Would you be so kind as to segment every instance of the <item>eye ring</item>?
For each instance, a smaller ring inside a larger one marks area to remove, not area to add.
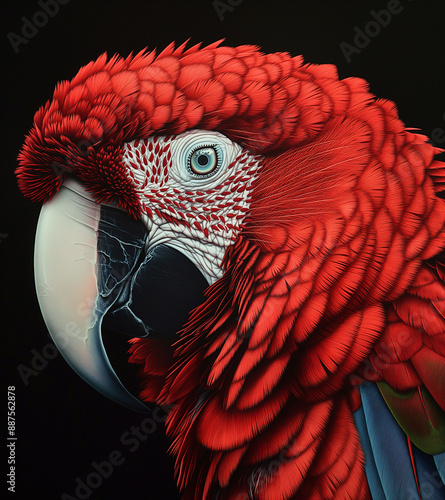
[[[219,146],[212,144],[214,145],[200,145],[194,148],[189,154],[187,162],[187,167],[190,173],[195,177],[204,178],[211,176],[218,170],[222,162],[222,155]]]

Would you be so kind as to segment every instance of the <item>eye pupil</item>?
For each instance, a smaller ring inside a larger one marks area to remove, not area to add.
[[[204,155],[200,155],[198,158],[198,161],[199,165],[204,166],[205,166],[209,163],[209,159],[208,157]]]
[[[196,176],[206,177],[210,175],[217,170],[221,160],[220,156],[219,151],[217,147],[209,146],[204,147],[200,147],[194,150],[189,158],[189,163],[188,165],[190,172]]]

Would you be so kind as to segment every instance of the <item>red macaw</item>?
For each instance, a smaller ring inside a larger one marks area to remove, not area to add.
[[[39,300],[48,329],[68,362],[90,383],[111,398],[140,411],[146,407],[123,387],[108,361],[101,339],[102,325],[132,335],[130,362],[141,364],[142,401],[168,406],[167,433],[171,437],[178,485],[186,499],[358,499],[443,498],[445,489],[439,475],[445,464],[445,287],[444,283],[445,201],[437,195],[445,186],[445,165],[434,159],[439,150],[403,125],[392,102],[374,97],[360,78],[338,79],[335,66],[308,64],[286,53],[265,54],[253,46],[227,47],[217,43],[201,48],[170,45],[157,56],[153,52],[108,59],[105,54],[56,87],[52,100],[39,110],[19,156],[18,181],[24,196],[44,203],[36,237],[36,281]]]

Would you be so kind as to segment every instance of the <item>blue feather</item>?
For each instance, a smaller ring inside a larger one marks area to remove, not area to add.
[[[362,402],[364,421],[358,429],[364,446],[366,461],[369,467],[366,471],[371,493],[374,499],[397,500],[418,500],[419,497],[406,436],[392,415],[375,384],[365,382],[361,387]]]
[[[434,458],[437,468],[438,471],[443,483],[445,484],[445,452],[434,456]]]
[[[419,500],[419,496],[406,436],[395,420],[375,384],[365,383],[361,386],[362,406],[354,415],[365,456],[365,471],[373,500]],[[413,445],[412,447],[414,462],[422,500],[445,500],[445,453],[433,456],[424,453]]]
[[[375,462],[372,448],[369,437],[363,406],[361,406],[354,414],[356,426],[360,436],[362,446],[365,456],[365,471],[370,489],[373,500],[386,500],[386,498],[381,483]]]
[[[413,446],[413,451],[417,473],[422,500],[445,500],[445,486],[438,471],[440,465],[437,465],[437,461],[442,455],[445,464],[445,454],[433,456],[425,453]]]
[[[445,489],[445,452],[434,456],[435,463],[440,477],[444,486],[442,487]],[[445,499],[445,490],[444,492],[443,496]]]

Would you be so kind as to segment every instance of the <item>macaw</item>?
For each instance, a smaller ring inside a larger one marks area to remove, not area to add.
[[[401,123],[394,103],[373,96],[362,78],[339,79],[334,65],[313,65],[286,53],[265,54],[255,46],[228,47],[219,42],[206,46],[170,45],[158,54],[146,51],[124,58],[104,55],[82,68],[72,80],[57,84],[52,100],[39,109],[19,155],[18,185],[25,196],[43,204],[36,235],[35,276],[38,299],[48,330],[68,363],[88,382],[113,400],[143,412],[149,403],[168,408],[166,427],[175,461],[176,480],[184,499],[444,499],[445,429],[445,249],[445,200],[438,196],[445,186],[445,164],[434,158],[441,151]],[[129,361],[140,365],[142,390],[138,399],[125,388],[109,362],[100,334],[104,327],[130,336]]]

